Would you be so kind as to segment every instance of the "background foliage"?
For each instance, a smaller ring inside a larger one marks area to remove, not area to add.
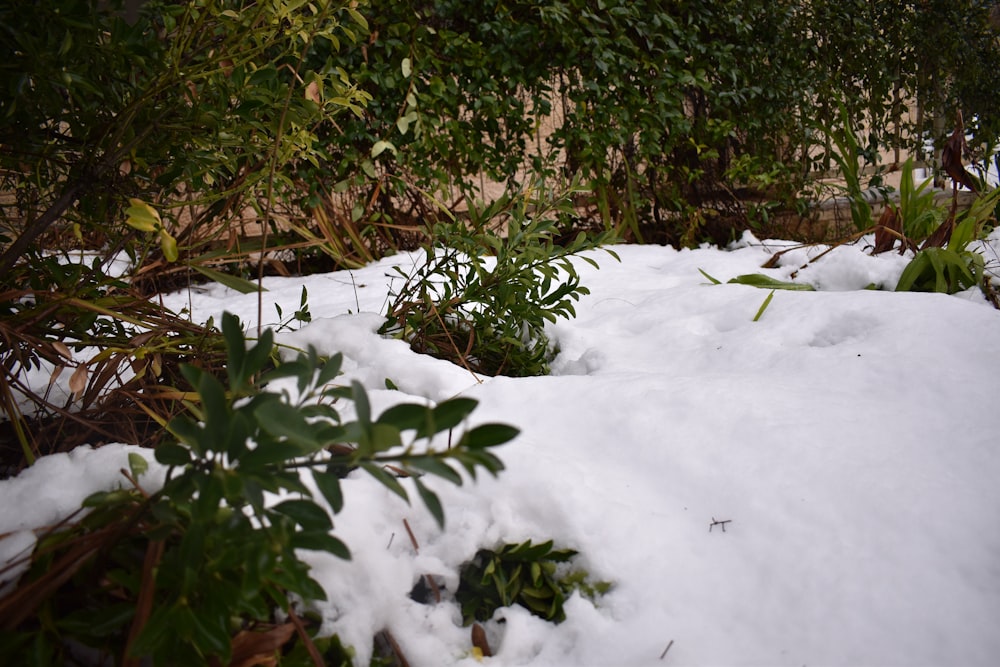
[[[140,489],[95,499],[91,523],[48,544],[35,573],[41,583],[99,542],[119,566],[113,588],[86,592],[29,627],[14,622],[37,647],[53,632],[106,632],[88,642],[129,643],[191,660],[230,655],[231,611],[243,620],[290,608],[287,593],[318,594],[292,549],[317,547],[347,555],[329,533],[328,517],[307,497],[264,508],[262,490],[303,492],[290,454],[315,462],[328,440],[357,447],[334,452],[336,467],[360,466],[405,498],[404,486],[377,464],[392,457],[408,471],[462,479],[442,458],[452,457],[468,470],[501,467],[485,448],[514,436],[509,426],[474,432],[445,455],[391,457],[404,430],[428,437],[461,421],[474,406],[460,398],[432,409],[406,405],[372,420],[360,386],[330,393],[357,405],[359,421],[343,426],[329,408],[289,404],[247,382],[273,361],[267,337],[244,356],[232,322],[220,329],[161,309],[149,296],[205,279],[253,292],[266,271],[291,272],[358,265],[397,250],[423,247],[427,261],[389,303],[387,332],[481,372],[544,373],[550,357],[544,322],[573,314],[573,302],[586,292],[567,257],[618,239],[687,245],[728,241],[749,226],[768,232],[778,212],[806,213],[832,166],[840,169],[859,234],[874,223],[867,190],[878,183],[878,154],[910,151],[938,166],[941,148],[961,112],[969,135],[968,159],[987,160],[1000,142],[1000,11],[995,1],[731,0],[369,0],[8,0],[0,5],[0,333],[1,475],[12,474],[42,454],[88,442],[120,441],[160,446],[157,458],[185,470],[153,499]],[[947,211],[921,190],[905,190],[883,249],[915,249],[920,236],[930,235],[898,287],[952,292],[977,284],[992,295],[981,257],[965,247],[992,223],[997,194],[984,196],[965,214]],[[522,558],[559,560],[569,553],[531,544],[500,548],[470,580],[500,590],[503,605],[525,591],[554,619],[567,589]],[[204,617],[195,618],[183,595],[206,577],[226,589],[198,602]],[[336,471],[327,466],[318,490],[335,512],[339,503]],[[309,355],[284,367],[306,387],[319,361]],[[231,551],[242,540],[267,557],[255,572]],[[414,475],[413,486],[435,516],[444,521],[438,498]],[[42,370],[52,375],[42,395],[25,378]],[[147,598],[158,585],[162,597],[154,615]],[[309,320],[305,292],[294,321]],[[101,624],[89,624],[93,604],[101,608]],[[220,558],[197,564],[203,547]],[[221,466],[219,442],[236,469]],[[535,192],[569,192],[566,198],[536,197]],[[182,444],[163,440],[166,425]],[[242,451],[251,434],[259,448]],[[157,563],[163,581],[148,579]],[[130,603],[103,605],[123,594]]]
[[[844,127],[841,104],[851,125],[866,128],[860,144],[869,163],[882,150],[918,148],[944,139],[959,109],[970,119],[971,144],[981,156],[998,137],[996,79],[1000,57],[994,3],[966,0],[946,6],[933,2],[868,3],[726,0],[706,3],[603,0],[484,2],[473,5],[445,0],[422,2],[379,0],[372,18],[369,49],[350,54],[358,83],[373,97],[365,116],[345,122],[345,136],[351,137],[337,168],[363,165],[367,149],[390,142],[400,152],[382,152],[373,165],[378,181],[365,187],[381,218],[394,214],[406,222],[428,213],[416,191],[445,191],[457,208],[466,192],[481,190],[485,182],[522,183],[528,178],[583,178],[592,193],[586,199],[592,219],[622,231],[627,238],[687,243],[709,238],[726,241],[734,229],[754,222],[760,199],[788,207],[809,192],[808,181],[833,167],[834,147],[828,135]]]

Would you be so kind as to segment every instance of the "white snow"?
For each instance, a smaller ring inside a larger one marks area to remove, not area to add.
[[[601,270],[577,262],[590,294],[577,305],[578,317],[549,328],[559,351],[549,378],[476,378],[460,367],[412,353],[404,343],[376,335],[396,263],[408,269],[413,256],[390,257],[356,272],[265,281],[264,324],[276,323],[275,301],[287,315],[297,309],[303,283],[307,286],[313,323],[277,336],[280,343],[345,354],[345,376],[367,386],[376,412],[399,401],[435,401],[460,394],[480,400],[472,422],[502,421],[523,429],[519,439],[495,450],[508,468],[496,479],[484,475],[459,487],[431,480],[445,505],[448,524],[442,532],[417,499],[409,506],[361,472],[344,480],[345,510],[335,517],[335,532],[354,552],[350,563],[312,552],[306,556],[329,593],[324,628],[356,648],[359,664],[367,664],[373,633],[388,627],[412,665],[477,665],[456,602],[420,605],[407,596],[420,574],[440,575],[454,591],[460,566],[481,548],[533,539],[580,551],[577,562],[596,579],[612,581],[615,587],[595,604],[577,595],[568,601],[566,622],[549,624],[516,607],[501,610],[487,626],[497,655],[481,662],[495,667],[521,665],[995,665],[1000,655],[1000,531],[996,530],[1000,502],[997,393],[1000,359],[989,347],[1000,338],[1000,314],[974,292],[952,296],[864,290],[870,283],[891,289],[907,261],[892,253],[872,259],[861,245],[840,247],[810,264],[822,249],[804,248],[787,251],[776,269],[759,269],[772,254],[792,244],[746,239],[729,251],[707,248],[687,252],[652,246],[617,247],[620,265],[603,252],[592,253]],[[0,482],[0,534],[13,532],[21,550],[32,541],[27,528],[49,524],[68,514],[89,491],[118,483],[126,449],[106,446],[43,459],[16,479]],[[176,310],[191,305],[196,322],[229,310],[255,327],[258,300],[215,286],[166,299]],[[758,322],[752,321],[770,291],[734,284],[710,285],[698,268],[722,281],[756,271],[817,286],[817,292],[777,291]],[[410,543],[403,520],[413,529],[420,551]],[[12,538],[6,538],[0,558],[10,558]],[[401,391],[385,389],[389,377]]]

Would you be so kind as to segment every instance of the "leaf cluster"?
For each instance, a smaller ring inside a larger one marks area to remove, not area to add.
[[[979,197],[968,210],[963,212],[956,222],[949,217],[941,225],[954,224],[946,245],[939,246],[927,245],[918,251],[902,273],[896,287],[896,291],[921,291],[951,294],[973,287],[980,287],[987,296],[991,297],[990,276],[986,270],[985,259],[981,253],[971,248],[970,244],[981,236],[985,223],[994,216],[994,211],[1000,198],[1000,188]]]
[[[422,477],[429,474],[461,485],[463,469],[474,477],[480,467],[495,475],[504,467],[490,449],[517,436],[517,428],[487,423],[467,430],[452,440],[450,434],[474,411],[476,401],[459,397],[433,406],[400,403],[374,418],[364,388],[356,382],[347,388],[333,384],[342,358],[321,359],[311,350],[276,366],[270,329],[249,347],[236,318],[226,313],[221,323],[228,356],[226,384],[193,365],[183,368],[200,399],[191,416],[175,417],[167,427],[177,440],[157,447],[155,459],[169,470],[162,489],[148,494],[139,483],[147,465],[142,456],[131,459],[133,488],[96,494],[84,503],[92,511],[77,525],[53,532],[39,543],[24,582],[0,602],[0,624],[6,632],[0,650],[6,664],[28,664],[30,655],[49,664],[63,663],[78,644],[122,665],[145,655],[155,664],[225,664],[243,648],[244,636],[292,619],[287,637],[264,653],[270,661],[294,634],[306,645],[312,641],[301,625],[294,622],[300,602],[327,598],[297,553],[311,549],[350,559],[349,547],[333,535],[332,515],[344,508],[343,475],[359,468],[406,500],[410,496],[404,484],[411,484],[432,515],[444,525],[444,506]],[[343,423],[333,403],[352,401],[357,418]],[[310,470],[312,486],[302,473]]]
[[[532,614],[556,623],[562,622],[566,617],[563,607],[566,597],[576,590],[592,598],[605,593],[611,588],[608,582],[592,582],[585,572],[568,567],[569,561],[578,553],[570,549],[556,549],[552,540],[537,544],[529,540],[520,544],[507,544],[495,550],[481,549],[472,560],[464,565],[460,574],[460,582],[456,597],[460,604],[465,624],[489,620],[498,608],[518,604],[528,609]]]

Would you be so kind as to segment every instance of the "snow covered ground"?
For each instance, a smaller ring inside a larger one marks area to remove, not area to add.
[[[818,292],[777,292],[758,322],[752,320],[769,292],[744,285],[710,285],[699,269],[722,281],[754,271],[784,244],[747,240],[732,250],[620,246],[621,264],[597,251],[598,271],[579,261],[579,271],[593,293],[578,304],[578,317],[550,328],[560,352],[549,378],[476,378],[453,364],[413,354],[404,343],[377,336],[393,264],[409,265],[411,255],[389,258],[358,271],[266,281],[265,324],[277,323],[274,301],[288,314],[296,309],[305,283],[313,323],[278,336],[279,342],[344,353],[346,374],[368,387],[375,412],[397,402],[465,395],[481,401],[472,420],[506,422],[522,429],[520,438],[496,450],[508,470],[458,487],[434,479],[448,518],[443,532],[417,500],[411,507],[362,473],[345,480],[346,509],[335,518],[336,532],[355,554],[350,563],[312,553],[308,558],[331,597],[322,607],[327,623],[366,665],[374,632],[388,627],[413,666],[477,665],[456,604],[421,605],[407,597],[420,574],[440,574],[454,591],[460,566],[483,547],[547,538],[580,552],[577,562],[595,578],[615,585],[596,605],[577,595],[567,602],[567,621],[553,626],[516,607],[500,610],[488,627],[496,653],[484,665],[995,665],[1000,658],[1000,483],[998,400],[1000,314],[974,292],[952,296],[864,290],[871,283],[893,287],[906,261],[894,254],[871,258],[860,247],[843,247],[806,266],[821,249],[791,250],[770,276],[815,284]],[[89,491],[111,485],[129,450],[114,446],[49,457],[13,480],[0,482],[0,534],[50,522],[72,510]],[[257,299],[214,286],[168,297],[171,308],[190,307],[197,322],[229,310],[256,324]],[[5,557],[31,541],[30,532],[0,542]],[[406,519],[420,547],[415,551],[402,522]],[[384,389],[388,377],[400,391]]]

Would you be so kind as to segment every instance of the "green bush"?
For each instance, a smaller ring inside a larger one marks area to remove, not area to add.
[[[5,195],[0,211],[0,225],[12,241],[0,254],[0,273],[5,274],[53,226],[71,222],[80,238],[121,247],[137,257],[147,251],[120,223],[127,197],[139,198],[164,209],[166,231],[178,239],[181,261],[201,264],[211,241],[228,238],[227,223],[238,219],[246,207],[255,207],[267,226],[278,201],[296,201],[300,196],[294,168],[300,162],[317,161],[318,134],[338,110],[359,111],[367,97],[351,85],[346,71],[335,60],[343,39],[353,43],[367,24],[351,2],[331,0],[261,3],[148,0],[131,23],[124,18],[121,0],[99,3],[86,0],[63,0],[41,4],[16,0],[0,7],[4,37],[0,45],[0,191]]]
[[[180,416],[167,426],[178,441],[158,446],[155,459],[168,468],[166,483],[157,491],[143,489],[144,457],[130,455],[132,488],[96,494],[84,503],[91,511],[80,521],[62,526],[41,538],[19,587],[0,600],[0,657],[4,664],[69,664],[81,650],[90,650],[91,664],[138,664],[136,658],[150,658],[155,665],[227,664],[233,655],[265,640],[258,659],[280,659],[279,651],[297,635],[300,648],[313,642],[299,618],[305,602],[326,597],[295,550],[319,550],[350,559],[349,547],[333,535],[329,511],[340,512],[345,502],[340,480],[345,471],[360,468],[406,500],[409,492],[385,466],[404,472],[431,513],[444,526],[443,504],[420,476],[426,473],[460,485],[463,480],[454,463],[474,476],[480,467],[495,475],[504,467],[490,450],[516,436],[518,430],[502,424],[484,424],[450,437],[477,405],[473,399],[457,398],[435,405],[399,404],[373,418],[365,391],[357,382],[346,388],[331,384],[339,372],[340,356],[321,360],[313,350],[271,368],[275,353],[269,329],[248,349],[236,317],[226,314],[221,324],[227,345],[228,387],[195,366],[185,366],[184,373],[197,389],[201,403],[196,419]],[[343,424],[332,403],[337,400],[353,402],[357,419]],[[283,664],[312,664],[306,650],[299,650]],[[321,498],[315,496],[300,474],[308,469]],[[280,379],[294,386],[271,390],[267,385]],[[268,502],[265,494],[275,494],[281,502]],[[434,439],[448,431],[447,442]]]
[[[545,323],[575,316],[573,303],[590,291],[582,284],[570,258],[614,240],[610,232],[591,236],[581,232],[561,246],[556,239],[560,217],[574,215],[566,195],[555,196],[541,188],[514,196],[506,195],[481,209],[470,203],[470,217],[434,226],[434,243],[425,245],[425,258],[408,274],[397,268],[405,281],[392,298],[382,332],[407,340],[414,350],[454,361],[477,373],[525,376],[546,374],[553,354],[544,330]],[[595,266],[593,259],[582,255],[582,259]]]

